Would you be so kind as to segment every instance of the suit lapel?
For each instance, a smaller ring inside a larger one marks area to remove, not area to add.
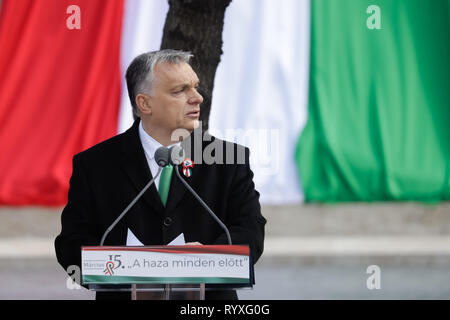
[[[190,194],[190,190],[189,192],[176,173],[174,168],[168,199],[166,207],[166,214],[175,209],[184,197],[186,193]],[[183,179],[196,191],[195,184],[196,178],[200,175],[201,165],[199,164],[195,164],[194,160],[194,167],[192,168],[191,177],[186,177],[183,173],[183,169],[182,165],[178,165],[178,171],[180,174],[181,179]],[[194,159],[194,140],[192,134],[189,138],[183,141],[182,146],[185,151],[186,158]]]
[[[152,177],[139,136],[138,128],[139,120],[136,120],[132,127],[124,134],[124,142],[122,148],[123,151],[122,168],[129,178],[136,190],[136,195],[141,191],[152,178]],[[155,211],[162,215],[163,215],[164,208],[156,188],[154,184],[152,184],[142,197]]]
[[[190,191],[187,190],[185,186],[180,180],[180,179],[174,170],[177,170],[176,168],[174,168],[167,204],[166,208],[166,212],[168,213],[176,208],[183,198],[186,192],[190,194]],[[177,169],[180,174],[181,179],[184,179],[195,191],[195,187],[193,187],[195,179],[198,175],[198,171],[200,170],[200,166],[194,166],[192,169],[192,173],[190,177],[185,177],[182,171],[182,167],[180,164]]]

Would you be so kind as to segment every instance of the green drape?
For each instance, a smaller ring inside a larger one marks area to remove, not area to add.
[[[296,148],[296,159],[306,201],[371,201],[402,200],[435,201],[450,199],[450,0],[311,0],[311,58],[308,121]],[[379,7],[381,29],[369,29],[366,22],[374,16],[366,9],[374,3]]]

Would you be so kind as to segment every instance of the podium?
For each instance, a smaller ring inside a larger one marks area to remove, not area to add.
[[[81,266],[82,284],[93,291],[124,292],[130,292],[132,299],[137,300],[141,297],[156,297],[159,293],[166,300],[177,299],[184,294],[190,300],[205,300],[205,290],[233,290],[253,287],[253,272],[250,260],[249,249],[248,245],[184,245],[182,246],[83,246],[81,254]]]

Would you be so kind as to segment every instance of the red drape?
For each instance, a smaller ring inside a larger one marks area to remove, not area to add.
[[[66,201],[69,180],[72,168],[71,161],[74,154],[116,134],[120,99],[120,44],[123,10],[123,0],[2,0],[0,16],[0,205],[63,205]],[[68,7],[74,4],[80,8],[80,29],[69,30],[66,23],[71,14],[66,12]]]

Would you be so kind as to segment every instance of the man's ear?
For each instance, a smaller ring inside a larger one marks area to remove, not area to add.
[[[144,94],[137,94],[135,100],[136,104],[141,114],[144,114],[151,115],[152,111],[150,102],[151,98],[151,97]]]

